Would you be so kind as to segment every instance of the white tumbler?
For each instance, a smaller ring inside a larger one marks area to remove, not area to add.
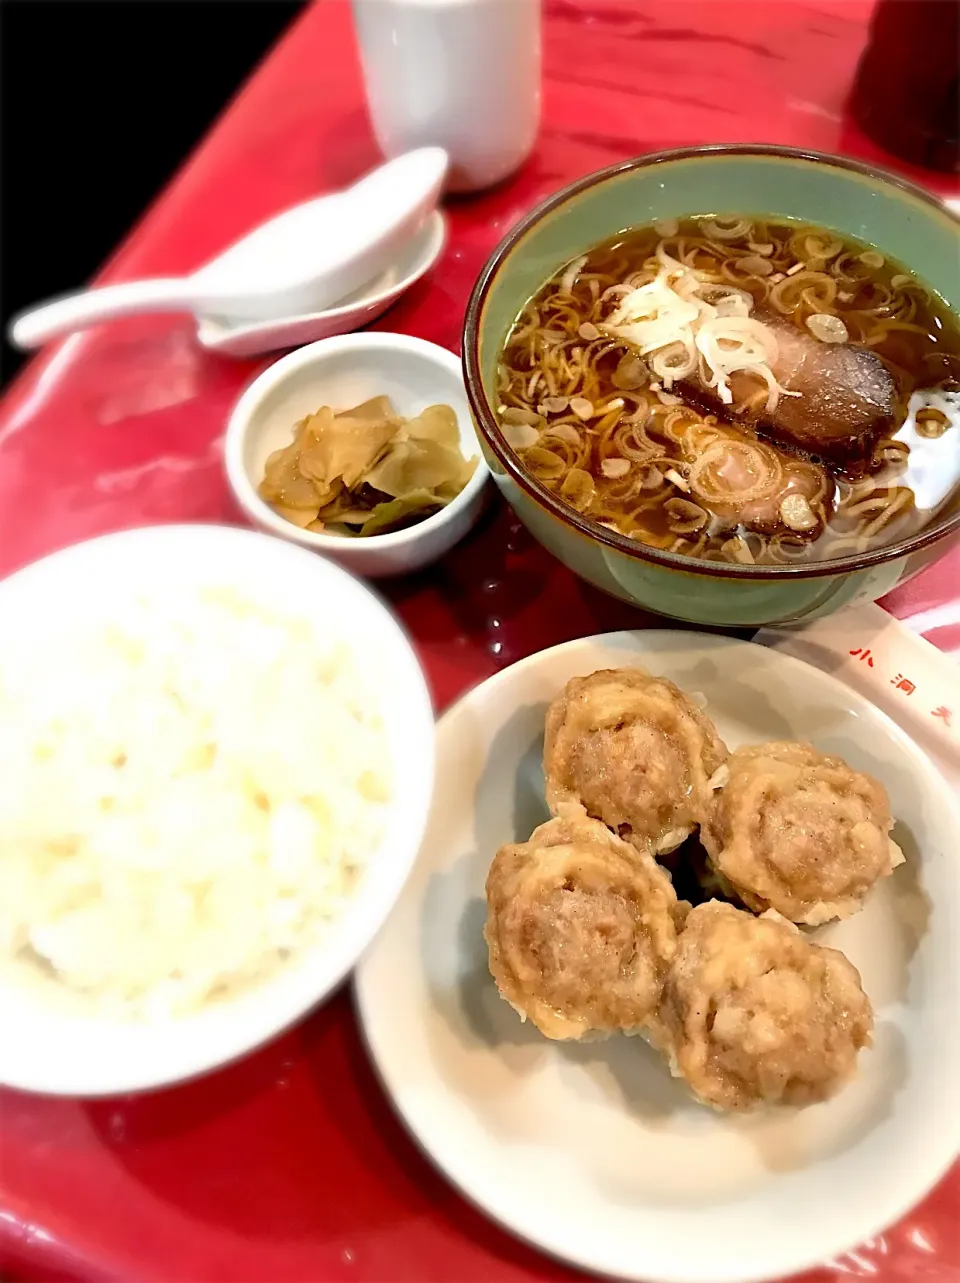
[[[541,0],[352,0],[369,107],[377,140],[388,158],[428,144],[444,147],[450,158],[449,191],[470,191],[488,187],[507,177],[523,163],[533,147],[540,117]]]

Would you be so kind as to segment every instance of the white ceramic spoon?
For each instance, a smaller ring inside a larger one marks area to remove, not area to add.
[[[382,272],[405,242],[419,230],[437,203],[449,160],[441,148],[429,147],[410,152],[376,169],[353,186],[294,207],[263,224],[188,277],[136,280],[70,295],[25,312],[13,320],[9,331],[11,342],[21,348],[34,348],[57,336],[120,316],[159,311],[187,311],[231,318],[266,319],[326,309]]]
[[[400,249],[385,271],[329,309],[318,312],[254,321],[202,316],[197,320],[197,340],[203,347],[223,355],[243,357],[295,347],[355,330],[370,323],[379,316],[432,267],[442,251],[445,243],[445,219],[440,210],[434,210],[418,233]]]

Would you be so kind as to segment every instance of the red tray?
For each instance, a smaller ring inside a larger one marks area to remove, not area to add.
[[[32,1278],[139,1279],[168,1283],[352,1280],[363,1283],[502,1283],[574,1277],[571,1272],[513,1241],[473,1211],[428,1165],[393,1118],[362,1048],[347,992],[299,1027],[249,1059],[196,1083],[146,1096],[87,1103],[0,1092],[0,1271]],[[843,104],[866,32],[868,0],[800,2],[545,0],[545,121],[536,154],[516,179],[492,192],[450,204],[451,239],[441,264],[382,320],[380,328],[414,333],[458,351],[464,302],[482,263],[505,231],[537,201],[577,175],[642,151],[705,141],[777,141],[887,160],[848,123]],[[203,353],[184,319],[150,318],[76,336],[33,363],[0,403],[0,574],[69,542],[121,527],[174,520],[238,520],[222,476],[220,441],[237,391],[266,363],[235,363]],[[105,281],[190,270],[262,219],[285,206],[355,178],[375,162],[346,0],[317,0],[280,43],[102,274]],[[396,583],[386,592],[415,638],[439,707],[513,660],[567,638],[651,621],[583,585],[532,543],[503,507],[496,507],[468,540],[430,572]],[[880,1239],[805,1278],[813,1283],[853,1274],[881,1281],[960,1282],[960,1172],[956,1169],[924,1204]],[[897,613],[940,602],[959,582],[956,559],[909,589]]]

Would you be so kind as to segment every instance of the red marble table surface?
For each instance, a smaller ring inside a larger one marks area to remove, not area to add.
[[[574,1277],[572,1272],[508,1238],[463,1201],[418,1152],[391,1113],[363,1049],[346,991],[295,1030],[227,1070],[174,1090],[91,1103],[0,1092],[0,1272],[31,1278],[138,1279],[177,1283],[355,1280],[359,1283],[499,1283]],[[577,175],[646,150],[707,141],[773,141],[873,157],[897,168],[849,124],[843,105],[870,16],[868,0],[687,0],[545,0],[544,125],[534,157],[516,178],[492,192],[449,204],[451,239],[442,261],[378,325],[415,334],[457,350],[467,292],[496,241],[531,205]],[[0,574],[67,543],[120,527],[176,520],[238,520],[221,471],[221,437],[238,390],[267,362],[235,362],[203,353],[184,318],[151,318],[119,324],[71,338],[33,362],[0,403]],[[190,270],[259,221],[289,204],[352,179],[375,162],[346,0],[318,0],[285,36],[102,273],[110,281]],[[439,707],[511,661],[569,637],[654,622],[582,585],[527,538],[506,511],[496,505],[469,539],[435,568],[385,590],[416,640]],[[956,1169],[908,1219],[856,1252],[805,1277],[811,1283],[846,1275],[943,1283],[960,1281],[960,1173]],[[930,572],[894,607],[940,600],[959,563]],[[913,171],[913,178],[944,190],[935,176]]]

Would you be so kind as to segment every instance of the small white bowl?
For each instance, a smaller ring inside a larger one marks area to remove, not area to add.
[[[434,773],[434,725],[430,697],[415,651],[394,617],[368,587],[329,561],[252,531],[226,526],[175,525],[125,531],[76,545],[43,559],[0,582],[0,642],[51,629],[70,629],[71,621],[104,607],[113,615],[146,586],[162,594],[197,587],[232,588],[266,608],[305,618],[325,634],[348,645],[375,690],[384,723],[393,778],[393,793],[379,846],[372,852],[344,911],[330,923],[319,939],[270,977],[186,1016],[147,1022],[124,1021],[76,1009],[53,984],[30,985],[10,962],[0,972],[0,1084],[40,1093],[92,1097],[154,1088],[198,1075],[245,1054],[303,1016],[338,985],[376,934],[400,892],[417,854],[430,804]]]
[[[446,223],[441,211],[434,211],[421,229],[402,249],[395,262],[379,275],[333,307],[323,311],[261,321],[234,321],[220,316],[203,316],[198,319],[197,338],[201,345],[222,355],[243,357],[290,348],[359,329],[376,319],[432,267],[442,252],[446,238]]]
[[[481,509],[487,473],[466,399],[460,360],[443,347],[406,335],[370,331],[323,340],[293,352],[269,367],[245,390],[230,416],[225,439],[225,462],[229,485],[247,517],[263,530],[330,556],[349,569],[364,576],[379,577],[411,572],[442,556],[470,529]],[[398,415],[412,417],[433,403],[449,404],[457,416],[463,456],[479,458],[476,471],[462,492],[440,512],[404,530],[362,538],[341,537],[300,529],[277,514],[257,493],[268,454],[292,442],[295,423],[327,404],[340,411],[379,395],[388,395]]]

